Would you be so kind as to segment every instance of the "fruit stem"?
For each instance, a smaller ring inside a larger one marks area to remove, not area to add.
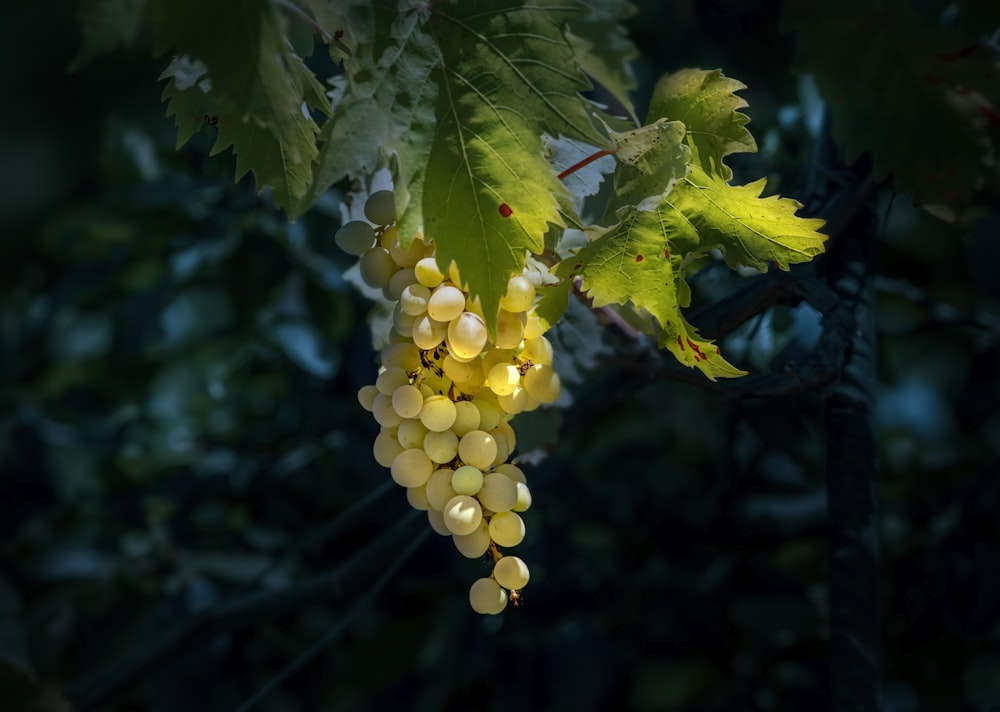
[[[592,162],[606,155],[613,155],[614,151],[610,149],[602,149],[588,156],[574,164],[557,175],[558,179],[563,180],[568,176]]]

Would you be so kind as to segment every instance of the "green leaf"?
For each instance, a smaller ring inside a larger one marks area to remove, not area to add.
[[[877,3],[833,3],[815,0],[795,0],[787,5],[785,19],[796,35],[795,70],[812,74],[831,111],[834,137],[843,149],[846,163],[869,151],[873,154],[875,178],[881,179],[891,174],[899,192],[913,192],[914,203],[936,205],[935,214],[954,217],[956,208],[969,201],[973,191],[990,179],[999,176],[996,147],[1000,138],[1000,77],[990,50],[947,28],[922,26],[916,10],[909,3],[893,0]]]
[[[659,119],[648,125],[626,132],[618,132],[607,129],[619,161],[615,174],[614,186],[615,190],[608,207],[608,213],[612,214],[623,206],[634,206],[641,210],[655,210],[678,181],[688,174],[691,150],[684,142],[688,130],[682,122]]]
[[[159,80],[169,80],[161,95],[161,101],[168,103],[167,116],[174,116],[178,131],[176,146],[179,149],[213,117],[217,118],[219,110],[216,97],[212,92],[212,85],[207,76],[207,69],[201,61],[192,61],[187,55],[174,58],[160,76]]]
[[[535,305],[534,312],[539,318],[547,330],[557,324],[567,309],[569,301],[569,293],[571,286],[571,280],[564,279],[557,283],[543,285],[537,288],[538,300]]]
[[[770,263],[787,270],[789,265],[810,260],[823,251],[826,236],[818,231],[824,224],[823,219],[798,217],[795,213],[802,206],[796,200],[774,196],[759,198],[767,182],[764,178],[744,186],[731,186],[718,176],[708,174],[699,167],[693,165],[690,174],[669,193],[659,211],[665,234],[672,240],[684,239],[697,247],[702,254],[713,248],[722,249],[729,267],[744,265],[765,271]]]
[[[573,48],[577,65],[604,88],[622,105],[633,124],[640,124],[628,93],[638,86],[630,63],[638,57],[638,51],[620,22],[633,14],[635,7],[627,0],[582,1],[590,10],[585,16],[570,21],[568,27],[568,38]]]
[[[542,153],[542,133],[601,143],[580,93],[590,86],[575,63],[574,50],[565,35],[566,22],[586,16],[586,6],[545,0],[530,3],[493,0],[472,3],[454,0],[426,5],[377,6],[367,17],[359,7],[348,13],[348,24],[363,34],[344,39],[358,49],[347,64],[349,82],[346,95],[323,134],[324,142],[315,173],[316,185],[300,208],[338,179],[369,171],[385,160],[394,166],[399,238],[405,245],[419,233],[436,242],[439,262],[445,268],[453,259],[472,294],[481,299],[490,329],[509,276],[523,267],[526,251],[541,251],[546,233],[565,224],[561,213],[573,213],[570,192],[555,178]]]
[[[723,75],[721,70],[684,69],[660,79],[653,91],[647,123],[662,118],[683,122],[688,130],[687,142],[692,151],[692,161],[706,170],[727,180],[732,177],[732,170],[722,162],[726,155],[742,152],[754,152],[758,149],[753,138],[745,127],[750,118],[737,110],[747,106],[746,101],[734,93],[747,87],[742,82]]]
[[[78,14],[82,35],[82,47],[69,66],[69,71],[76,71],[89,62],[98,55],[135,42],[146,19],[147,0],[84,0],[81,5]]]
[[[620,222],[610,228],[591,228],[591,242],[573,258],[563,262],[556,272],[568,280],[579,274],[582,279],[582,289],[588,293],[597,308],[610,304],[631,304],[652,314],[660,325],[659,345],[669,349],[682,364],[699,369],[710,379],[737,377],[745,373],[726,361],[712,342],[698,336],[696,329],[684,319],[680,309],[687,296],[686,286],[680,276],[685,255],[683,250],[671,250],[668,238],[671,228],[661,220],[660,212],[631,209],[625,212]]]
[[[236,0],[232,2],[197,2],[193,0],[160,0],[157,6],[158,40],[161,52],[172,46],[190,67],[205,68],[195,85],[185,84],[176,63],[164,74],[172,81],[164,95],[171,100],[169,111],[174,114],[182,136],[191,133],[195,122],[204,118],[196,92],[210,86],[218,116],[218,138],[211,152],[218,153],[231,145],[237,158],[236,180],[252,169],[261,188],[272,187],[276,204],[288,209],[304,195],[312,178],[312,162],[317,154],[315,121],[304,112],[304,105],[329,111],[324,89],[289,46],[284,34],[284,19],[269,0]]]

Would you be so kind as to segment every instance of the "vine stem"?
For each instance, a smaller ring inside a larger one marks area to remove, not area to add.
[[[287,9],[308,24],[319,33],[325,43],[334,45],[346,55],[351,56],[351,50],[341,40],[343,32],[339,30],[332,34],[323,27],[316,20],[290,0],[274,0],[277,4]]]
[[[602,149],[588,156],[562,171],[557,177],[558,179],[562,180],[573,173],[581,169],[592,162],[604,156],[610,155],[614,155],[614,151],[610,149]]]

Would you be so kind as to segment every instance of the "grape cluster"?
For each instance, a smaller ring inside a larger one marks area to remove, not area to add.
[[[390,190],[372,192],[363,207],[367,221],[351,220],[338,229],[334,239],[341,249],[360,258],[359,269],[364,282],[395,303],[390,341],[381,351],[381,366],[375,383],[360,388],[358,399],[382,427],[372,447],[376,461],[389,469],[393,480],[405,488],[410,505],[426,512],[433,531],[451,537],[460,554],[473,559],[488,555],[493,564],[492,575],[474,581],[469,593],[471,607],[480,614],[496,614],[518,598],[530,575],[523,560],[500,551],[520,544],[526,531],[520,513],[530,508],[531,496],[523,470],[508,461],[516,446],[516,434],[508,421],[515,415],[555,401],[560,393],[560,379],[552,367],[552,347],[543,335],[544,325],[533,312],[536,288],[542,282],[541,272],[530,266],[510,278],[497,315],[495,339],[490,340],[479,300],[469,298],[453,261],[445,276],[438,266],[433,243],[417,237],[405,250],[396,238],[394,196]]]

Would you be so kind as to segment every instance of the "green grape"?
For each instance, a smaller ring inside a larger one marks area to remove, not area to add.
[[[470,588],[469,595],[470,605],[475,612],[485,615],[492,615],[499,614],[507,605],[507,593],[497,582],[490,578],[480,578],[474,582]]]
[[[444,536],[451,536],[452,533],[445,524],[444,517],[442,513],[436,509],[432,508],[427,510],[428,520],[433,530],[438,534]]]
[[[523,340],[534,339],[542,335],[545,331],[544,326],[540,318],[532,312],[528,314],[526,320],[523,331]]]
[[[462,362],[457,360],[449,354],[442,360],[442,367],[446,375],[454,381],[459,382],[470,380],[474,372],[474,366],[479,365],[472,362]]]
[[[450,500],[457,495],[452,486],[453,469],[445,468],[441,468],[432,473],[425,486],[427,497],[432,508],[441,512]]]
[[[419,350],[413,343],[407,342],[389,344],[381,350],[381,364],[387,369],[398,368],[404,371],[412,371],[420,367],[420,354]]]
[[[376,379],[376,388],[380,393],[391,397],[397,388],[409,384],[409,375],[401,368],[388,368],[380,373]]]
[[[390,469],[392,479],[398,484],[405,487],[415,487],[425,484],[434,470],[434,465],[422,449],[413,448],[404,450],[393,460]]]
[[[480,354],[487,341],[487,332],[485,323],[481,317],[471,312],[465,311],[449,322],[446,340],[448,345],[449,351],[453,357],[459,360],[471,360]]]
[[[372,223],[382,226],[388,225],[395,222],[396,218],[396,212],[394,195],[391,190],[380,190],[370,194],[365,203],[364,208],[365,215]]]
[[[524,539],[525,529],[523,521],[519,515],[511,511],[495,513],[490,519],[489,524],[490,536],[499,546],[510,547],[518,545]]]
[[[449,322],[461,315],[465,309],[466,301],[466,296],[460,289],[448,284],[443,284],[434,289],[427,303],[427,313],[436,321]]]
[[[475,398],[471,401],[480,413],[480,422],[479,429],[488,432],[496,428],[501,421],[502,417],[501,411],[495,404],[480,398]]]
[[[386,288],[385,297],[391,301],[398,301],[402,293],[407,286],[416,283],[414,272],[412,268],[401,268],[391,276]]]
[[[511,590],[517,590],[522,588],[528,584],[529,580],[529,571],[527,566],[523,560],[515,556],[504,556],[498,560],[494,566],[493,577],[501,587]]]
[[[411,385],[402,385],[393,392],[392,399],[392,404],[393,408],[400,417],[404,419],[415,418],[420,414],[424,401],[424,397],[418,387]]]
[[[391,398],[383,393],[379,393],[374,400],[372,413],[377,423],[384,427],[392,427],[400,425],[402,418],[397,414],[393,408]]]
[[[390,253],[394,260],[400,267],[409,268],[413,268],[419,260],[424,257],[427,247],[420,239],[414,238],[411,242],[409,248],[404,250],[398,240],[394,240],[389,248]]]
[[[494,436],[481,430],[472,430],[462,436],[459,442],[458,453],[459,458],[466,464],[471,465],[480,469],[485,469],[492,465],[497,455],[497,446]]]
[[[552,367],[536,363],[526,373],[524,377],[524,388],[531,397],[541,403],[553,403],[560,395],[561,386],[558,374]]]
[[[358,398],[359,402],[365,410],[371,412],[374,399],[375,399],[379,392],[375,385],[365,385],[358,391]]]
[[[399,270],[387,250],[380,246],[375,246],[362,255],[359,262],[360,273],[363,281],[372,288],[380,289],[388,285],[392,276]]]
[[[415,274],[419,283],[430,289],[437,287],[445,279],[439,269],[435,258],[431,256],[420,259],[414,266]]]
[[[510,312],[526,312],[531,308],[535,295],[535,286],[525,277],[521,275],[515,275],[510,278],[508,282],[507,292],[500,300],[500,306]]]
[[[495,347],[499,349],[515,349],[519,345],[523,338],[524,328],[526,320],[523,313],[516,314],[501,308],[498,314],[496,326],[496,335],[494,342]]]
[[[425,485],[406,488],[406,494],[408,502],[413,509],[420,510],[427,510],[431,508],[426,493]]]
[[[482,509],[480,504],[474,497],[458,494],[447,502],[443,511],[446,526],[453,534],[464,535],[472,533],[479,525],[482,520]]]
[[[477,492],[477,497],[484,508],[497,513],[510,511],[517,502],[517,484],[504,474],[496,472],[492,472],[485,475],[481,489]]]
[[[413,326],[416,318],[401,311],[400,304],[397,303],[394,308],[393,315],[393,329],[397,334],[405,339],[412,336]]]
[[[517,512],[522,512],[527,510],[530,508],[532,501],[531,493],[527,485],[523,482],[516,482],[517,492],[517,501],[510,511]]]
[[[524,483],[527,481],[523,470],[516,465],[509,463],[505,463],[496,467],[495,471],[506,475],[515,482]]]
[[[498,363],[489,370],[487,377],[490,390],[499,396],[512,394],[520,382],[520,374],[516,366],[510,363]]]
[[[480,415],[479,411],[471,401],[459,401],[455,403],[456,413],[456,419],[451,429],[459,438],[471,431],[479,428],[480,420]]]
[[[419,415],[420,420],[429,431],[440,432],[450,429],[456,420],[457,414],[454,402],[444,395],[434,395],[425,399]]]
[[[410,418],[402,421],[398,427],[398,431],[397,436],[399,444],[404,448],[422,448],[425,435],[429,432],[418,418]]]
[[[376,437],[373,444],[373,454],[377,463],[383,467],[390,467],[393,461],[404,449],[400,444],[390,428],[383,428]]]
[[[420,315],[426,313],[428,301],[430,297],[430,290],[426,287],[418,283],[411,283],[404,288],[399,299],[402,310],[406,313],[415,317]]]
[[[509,452],[513,452],[517,444],[516,434],[509,422],[502,419],[491,432],[498,440],[502,438],[507,442]]]
[[[443,464],[449,462],[455,458],[457,454],[459,440],[457,435],[451,429],[439,432],[428,432],[423,441],[423,450],[432,461],[438,464]]]
[[[498,402],[501,408],[507,413],[513,415],[529,410],[532,403],[530,397],[524,388],[520,385],[516,385],[510,393],[498,395]],[[537,400],[534,404],[537,406]]]
[[[457,494],[473,496],[477,494],[483,485],[484,479],[483,471],[471,465],[463,465],[455,470],[452,475],[451,484],[452,488]]]
[[[348,254],[359,257],[373,247],[376,237],[374,229],[366,222],[355,220],[343,224],[336,232],[334,238],[339,248]]]
[[[465,557],[474,559],[483,556],[489,548],[491,540],[488,531],[488,525],[483,521],[476,530],[469,534],[465,535],[453,535],[453,542],[460,553]]]
[[[522,356],[527,359],[529,359],[534,363],[549,366],[552,364],[553,352],[551,344],[544,336],[540,336],[533,339],[525,339],[525,347]]]
[[[411,336],[415,345],[419,348],[426,351],[432,350],[440,344],[445,338],[447,334],[447,324],[433,319],[427,314],[422,314],[414,319]]]

